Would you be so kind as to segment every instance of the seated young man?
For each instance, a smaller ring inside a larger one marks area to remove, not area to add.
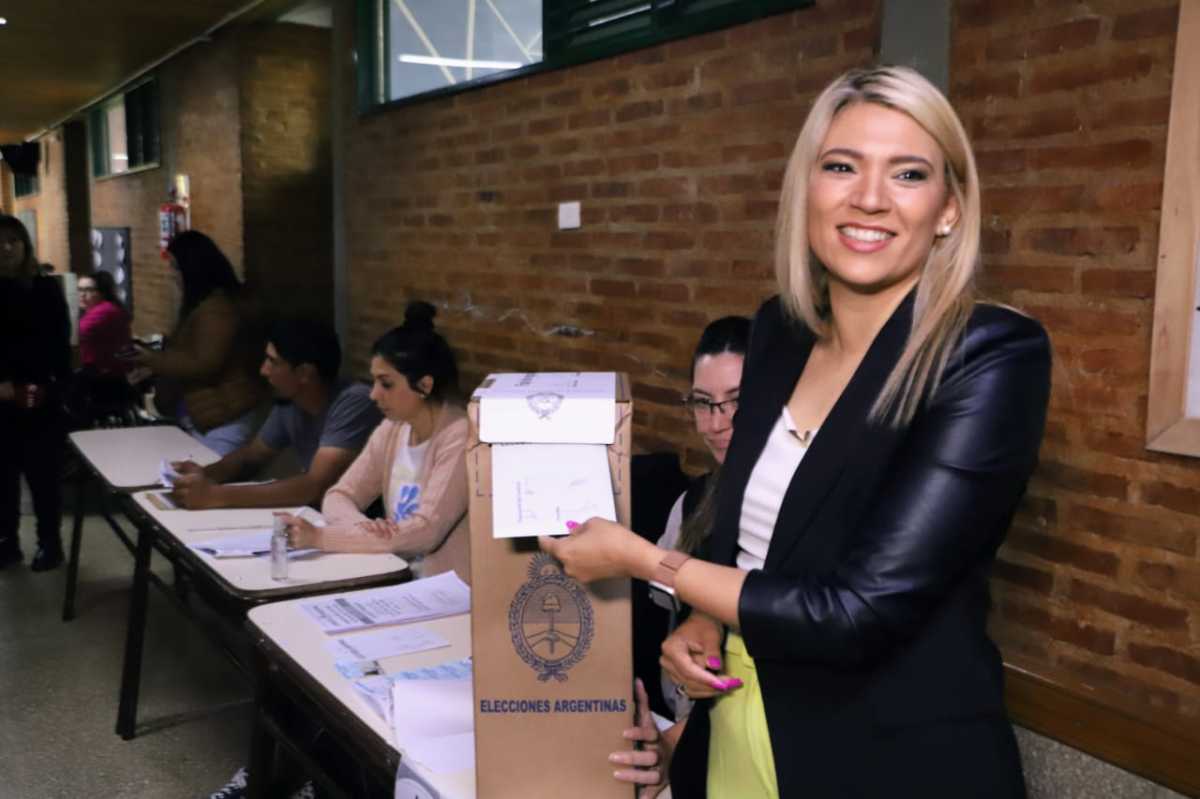
[[[189,460],[172,464],[179,474],[171,497],[181,506],[191,509],[234,507],[273,507],[319,503],[326,490],[335,483],[355,458],[383,417],[369,397],[369,386],[337,378],[342,356],[337,336],[328,324],[299,319],[278,322],[271,328],[261,372],[274,391],[275,406],[256,436],[247,444],[204,468]],[[304,472],[295,476],[262,484],[230,485],[232,481],[245,480],[272,461],[287,446],[295,449]]]

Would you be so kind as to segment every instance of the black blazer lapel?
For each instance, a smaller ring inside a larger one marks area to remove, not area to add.
[[[790,482],[777,518],[763,571],[771,572],[788,559],[805,536],[812,518],[842,474],[868,424],[866,420],[874,403],[907,342],[911,328],[914,294],[910,293],[880,330],[854,374],[822,425]]]
[[[735,556],[741,507],[746,484],[782,407],[788,399],[806,363],[815,339],[811,332],[782,313],[780,302],[776,299],[768,302],[756,317],[740,391],[739,409],[734,419],[734,435],[723,466],[717,490],[717,507],[713,531],[709,541],[706,557],[713,562],[732,565]]]

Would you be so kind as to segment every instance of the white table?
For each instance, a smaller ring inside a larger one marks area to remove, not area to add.
[[[399,767],[408,781],[403,799],[472,799],[476,796],[474,768],[452,773],[435,773],[416,762],[404,760],[403,754],[396,749],[393,731],[337,670],[325,643],[335,636],[326,635],[301,608],[302,599],[265,604],[249,611],[248,621],[260,654],[255,740],[251,762],[251,797],[263,787],[253,779],[271,773],[273,741],[263,736],[287,734],[272,718],[280,702],[302,702],[319,715],[318,721],[336,732],[336,737],[355,758],[381,782],[391,783]],[[471,655],[470,615],[463,614],[430,621],[414,622],[439,632],[452,644],[448,647],[380,660],[380,665],[387,673],[429,666]]]
[[[62,616],[64,621],[73,620],[82,534],[82,523],[85,512],[87,474],[92,474],[101,484],[103,491],[100,512],[105,521],[132,554],[135,547],[129,536],[114,519],[109,509],[109,496],[123,495],[139,489],[159,484],[161,462],[190,459],[202,465],[216,462],[220,456],[179,428],[171,426],[146,426],[141,427],[88,430],[71,433],[68,438],[85,467],[79,471]]]
[[[70,434],[69,441],[111,491],[126,492],[159,485],[161,461],[192,460],[203,466],[220,460],[219,455],[178,427],[170,426],[147,426],[141,427],[106,429],[81,431]]]
[[[289,580],[278,582],[270,578],[269,558],[216,558],[192,549],[188,545],[271,525],[273,513],[296,508],[234,509],[196,511],[159,509],[150,499],[161,490],[137,492],[127,499],[128,513],[138,530],[133,583],[119,703],[117,731],[126,741],[135,735],[138,696],[145,628],[148,587],[152,579],[149,562],[155,548],[176,566],[177,579],[190,580],[215,611],[241,624],[248,608],[275,599],[305,596],[398,582],[410,577],[407,562],[391,554],[350,554],[320,553],[289,562]]]

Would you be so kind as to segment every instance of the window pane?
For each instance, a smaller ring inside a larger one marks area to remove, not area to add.
[[[121,98],[105,107],[105,113],[107,121],[108,143],[108,150],[110,174],[118,174],[128,171],[129,163],[124,102]]]
[[[542,0],[384,0],[388,3],[389,79],[388,99],[394,100],[437,89],[460,85],[471,80],[514,69],[542,61]]]
[[[106,126],[106,114],[102,108],[95,108],[89,113],[88,128],[93,169],[93,175],[99,177],[107,175],[109,171]]]

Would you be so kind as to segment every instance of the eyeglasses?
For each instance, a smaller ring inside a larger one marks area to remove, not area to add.
[[[683,398],[682,403],[697,417],[710,416],[717,414],[729,416],[737,411],[739,399],[733,398],[718,402],[714,402],[706,398],[690,395]]]

